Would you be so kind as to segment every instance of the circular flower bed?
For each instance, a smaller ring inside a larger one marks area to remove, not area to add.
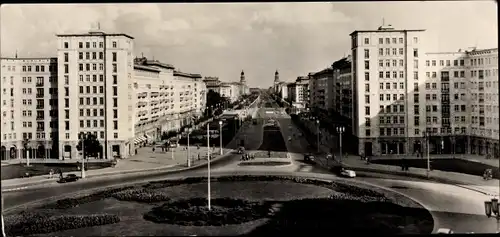
[[[267,216],[270,211],[271,204],[264,202],[253,202],[237,199],[224,198],[211,200],[211,209],[209,210],[206,198],[193,198],[174,202],[166,203],[159,207],[155,207],[149,212],[144,215],[144,219],[158,223],[164,223],[187,226],[219,226],[233,224],[239,224],[263,218]]]

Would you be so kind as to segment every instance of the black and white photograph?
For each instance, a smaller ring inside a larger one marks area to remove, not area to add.
[[[216,236],[401,235],[500,233],[500,132],[498,54],[498,3],[491,0],[463,1],[271,2],[45,3],[12,3],[0,5],[0,102],[1,218],[2,236]]]

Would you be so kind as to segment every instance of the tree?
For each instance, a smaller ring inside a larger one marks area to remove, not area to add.
[[[102,146],[98,140],[96,135],[93,134],[89,132],[89,133],[85,134],[83,138],[79,140],[79,142],[76,147],[78,151],[82,151],[82,140],[83,142],[83,146],[84,150],[83,152],[84,158],[87,157],[98,157],[99,155],[102,151]]]

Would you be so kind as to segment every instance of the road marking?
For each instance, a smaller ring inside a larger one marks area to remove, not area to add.
[[[2,190],[2,192],[8,192],[17,191],[21,190],[26,189],[29,187],[27,186],[23,186],[25,187],[14,188],[10,189]]]

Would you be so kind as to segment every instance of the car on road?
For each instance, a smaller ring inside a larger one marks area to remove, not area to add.
[[[341,170],[341,171],[340,175],[344,177],[352,178],[356,177],[356,175],[355,171],[346,169],[345,169]]]
[[[451,229],[445,228],[439,228],[436,233],[437,234],[453,234],[453,231]]]
[[[78,180],[79,180],[80,177],[76,176],[78,175],[73,174],[69,174],[65,177],[62,178],[57,182],[61,183],[74,182]]]
[[[237,151],[238,154],[243,154],[245,152],[245,148],[242,146],[240,146]]]
[[[314,156],[313,154],[307,153],[309,154],[305,154],[304,157],[304,161],[309,162],[314,162],[315,157]]]
[[[290,136],[288,136],[288,141],[291,141],[292,139],[292,137]]]

